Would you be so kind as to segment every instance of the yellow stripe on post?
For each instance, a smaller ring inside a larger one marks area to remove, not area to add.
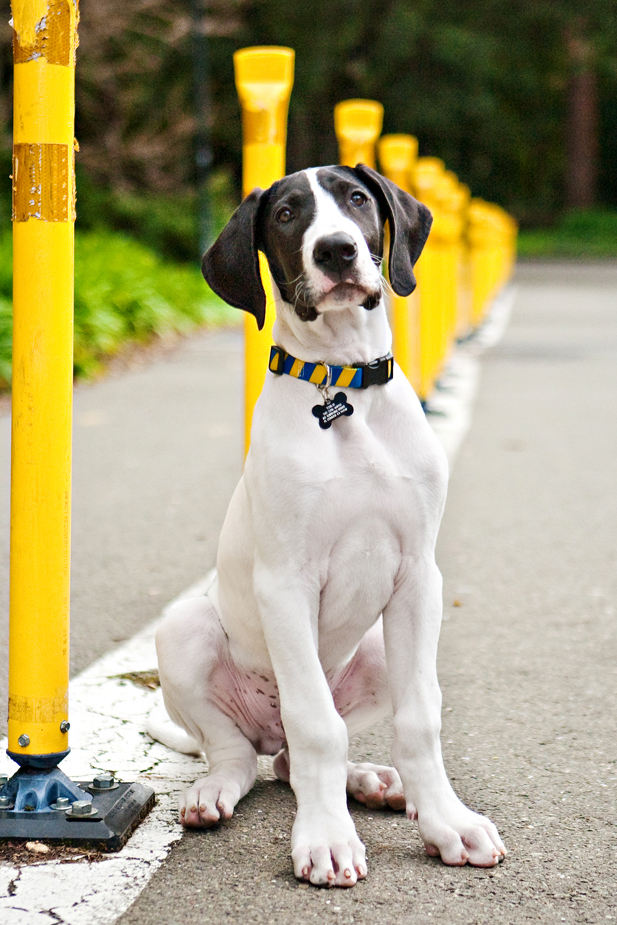
[[[28,762],[28,756],[61,756],[67,749],[69,646],[70,520],[73,311],[74,139],[74,67],[78,13],[76,0],[12,0],[15,70],[13,176],[13,358],[9,677],[8,751]]]
[[[382,130],[384,109],[381,103],[371,100],[358,100],[345,100],[337,104],[334,110],[334,119],[335,131],[339,147],[339,164],[354,167],[358,163],[363,163],[375,169],[376,163],[375,147]]]
[[[294,79],[294,50],[287,48],[266,46],[241,49],[234,53],[235,80],[242,111],[243,137],[243,196],[248,195],[256,186],[265,189],[285,175],[285,156],[288,106]],[[266,294],[266,317],[263,329],[258,332],[253,316],[247,315],[245,319],[245,454],[249,447],[253,410],[263,386],[267,369],[275,314],[275,306],[268,266],[264,255],[260,253],[261,276]]]
[[[396,361],[416,391],[420,391],[420,346],[419,323],[419,296],[416,291],[407,297],[391,294],[391,305],[393,344],[393,353]],[[418,141],[414,136],[402,134],[384,135],[379,141],[378,150],[380,169],[386,177],[408,193],[412,193],[412,178],[418,152]]]

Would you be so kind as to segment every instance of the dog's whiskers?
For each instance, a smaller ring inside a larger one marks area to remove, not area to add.
[[[382,275],[379,283],[381,291],[384,296],[389,293],[394,296],[395,294],[389,281],[386,277]]]
[[[297,310],[298,302],[302,300],[302,301],[306,301],[304,297],[308,294],[308,289],[305,278],[301,274],[296,285],[294,295],[293,306],[294,310]]]

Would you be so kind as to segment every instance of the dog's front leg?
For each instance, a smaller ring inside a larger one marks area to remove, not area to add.
[[[433,557],[419,560],[404,559],[395,593],[384,613],[384,633],[394,712],[393,762],[402,779],[410,818],[417,816],[420,833],[429,854],[441,857],[446,864],[459,865],[494,866],[506,852],[495,825],[487,818],[472,811],[461,802],[452,789],[443,764],[440,741],[441,719],[441,694],[436,673],[436,660],[442,608],[442,587],[441,576]]]
[[[255,590],[265,637],[279,690],[281,714],[290,756],[290,782],[297,799],[297,811],[292,833],[292,854],[295,876],[317,885],[352,887],[358,878],[366,876],[365,848],[357,835],[347,808],[346,795],[348,741],[345,723],[336,711],[330,690],[318,658],[317,637],[319,586],[303,573],[294,574],[285,569],[256,565],[255,570]]]

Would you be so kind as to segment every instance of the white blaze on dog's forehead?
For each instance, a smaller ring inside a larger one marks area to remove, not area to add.
[[[368,245],[358,224],[342,212],[334,196],[319,184],[317,173],[324,168],[309,168],[305,172],[315,199],[315,216],[304,235],[302,248],[304,264],[311,274],[317,274],[320,278],[324,276],[315,265],[313,254],[314,246],[318,239],[325,235],[339,231],[349,233],[358,248],[357,266],[360,273],[359,284],[372,285],[379,274],[371,257]]]
[[[315,217],[305,236],[314,231],[316,238],[329,232],[342,230],[350,233],[358,243],[365,240],[358,225],[341,211],[340,207],[333,195],[320,184],[317,177],[318,170],[324,168],[312,168],[305,171],[315,199],[316,209]]]

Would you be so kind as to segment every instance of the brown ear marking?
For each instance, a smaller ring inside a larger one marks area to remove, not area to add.
[[[391,287],[398,295],[406,296],[412,293],[417,285],[413,268],[419,257],[429,234],[432,223],[432,216],[428,208],[375,170],[363,164],[357,164],[354,170],[356,174],[375,196],[378,202],[384,218],[388,220],[390,227],[389,273]]]
[[[215,242],[203,256],[201,265],[202,273],[213,291],[229,304],[250,313],[255,317],[259,331],[263,328],[265,320],[266,297],[261,278],[258,253],[258,220],[267,191],[256,188],[243,200]]]

